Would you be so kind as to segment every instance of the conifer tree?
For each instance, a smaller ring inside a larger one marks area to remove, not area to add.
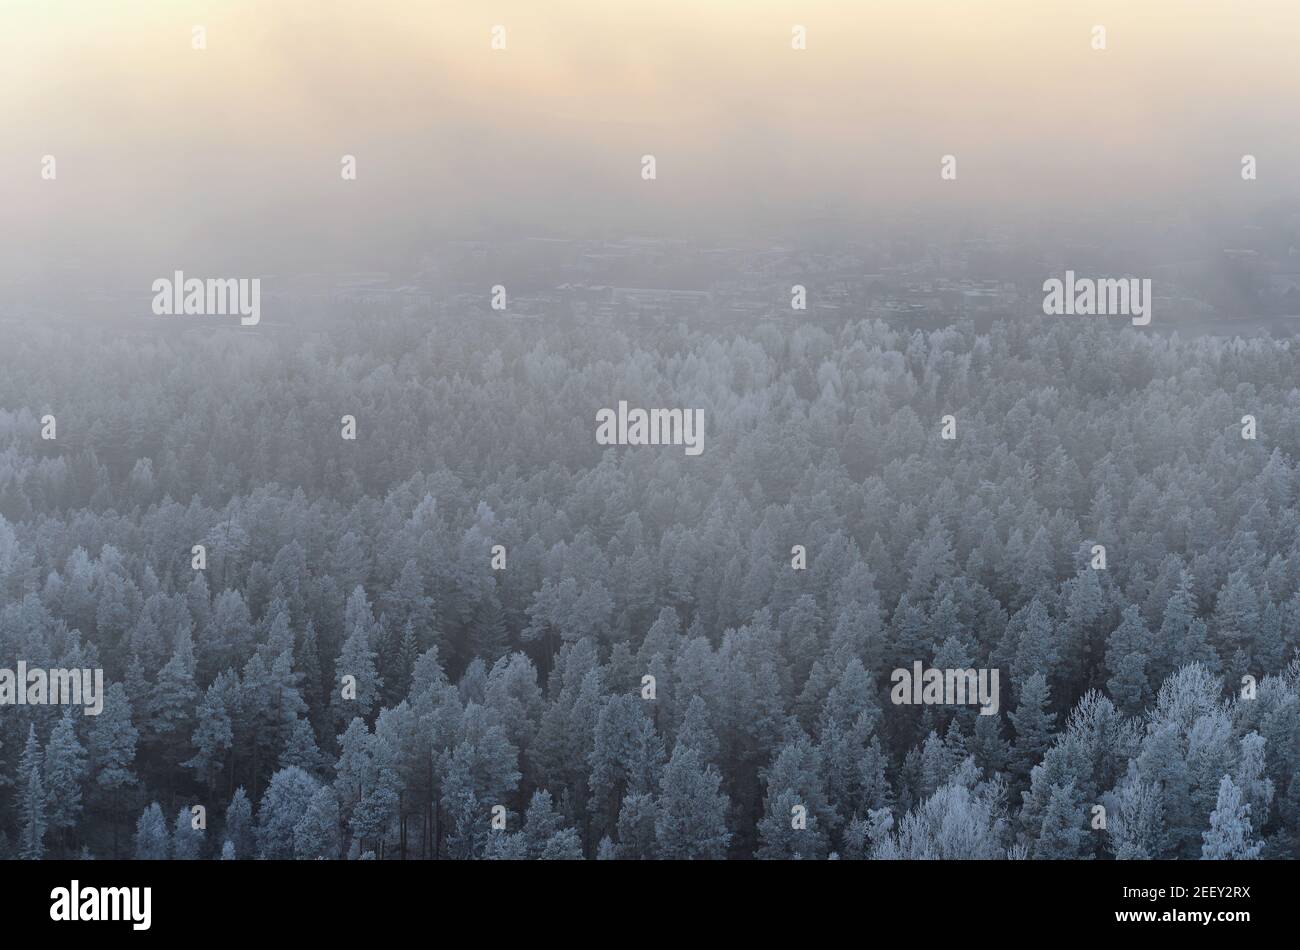
[[[198,860],[201,856],[206,835],[204,830],[195,827],[194,817],[190,807],[182,806],[178,812],[173,827],[171,842],[171,857],[176,860]]]
[[[306,719],[300,718],[295,721],[287,743],[280,757],[278,767],[282,769],[292,766],[296,766],[314,777],[321,778],[326,774],[326,761],[316,742],[315,736],[310,723]]]
[[[295,856],[295,827],[307,811],[314,796],[321,787],[319,782],[298,767],[289,767],[278,771],[273,775],[257,810],[257,828],[256,832],[258,857],[265,859],[289,859]]]
[[[1144,709],[1152,697],[1146,674],[1148,651],[1152,638],[1136,605],[1125,608],[1119,625],[1108,638],[1106,654],[1106,665],[1111,674],[1106,686],[1118,708],[1126,714],[1133,715]]]
[[[293,827],[293,854],[300,859],[336,859],[339,855],[342,841],[341,836],[339,807],[332,788],[325,784],[315,791],[302,815]]]
[[[46,789],[48,830],[53,836],[65,838],[65,845],[71,847],[71,835],[80,820],[83,806],[82,787],[88,777],[86,750],[77,737],[74,711],[71,707],[66,710],[52,730],[44,755],[44,785]]]
[[[237,859],[251,859],[256,856],[255,835],[251,803],[243,787],[235,789],[225,814],[223,831],[225,839],[231,842]]]
[[[726,795],[720,791],[721,778],[713,767],[705,763],[698,753],[679,741],[663,773],[662,790],[657,800],[654,818],[655,840],[659,857],[667,859],[725,858],[731,836],[725,821],[730,804]]]
[[[1052,727],[1056,718],[1055,714],[1048,712],[1049,691],[1045,675],[1040,672],[1032,675],[1020,690],[1019,705],[1009,716],[1015,736],[1011,758],[1011,772],[1023,786],[1027,786],[1030,771],[1042,758],[1050,744]]]
[[[1238,860],[1259,858],[1263,843],[1252,840],[1252,830],[1250,818],[1250,805],[1242,802],[1240,791],[1230,777],[1224,775],[1219,786],[1216,806],[1210,817],[1210,827],[1202,834],[1203,842],[1201,857],[1206,860]]]
[[[646,860],[658,857],[658,847],[655,836],[657,809],[655,797],[651,793],[632,791],[623,796],[615,828],[617,843],[615,847],[617,857],[626,860]]]
[[[820,859],[825,857],[829,849],[829,836],[834,829],[836,817],[825,796],[821,778],[820,760],[816,750],[806,736],[798,736],[783,747],[768,770],[763,813],[758,825],[760,845],[755,855],[760,858],[787,858]]]
[[[1048,804],[1034,850],[1034,857],[1042,859],[1075,859],[1080,858],[1085,831],[1083,803],[1073,783],[1062,785],[1052,785]]]
[[[139,860],[165,860],[171,857],[171,849],[166,820],[159,804],[155,802],[146,807],[137,821],[135,839],[135,858]]]
[[[135,787],[137,778],[134,770],[138,733],[131,720],[131,707],[121,684],[115,683],[107,687],[103,710],[90,724],[87,746],[89,767],[96,798],[101,809],[107,814],[113,830],[113,855],[117,855],[118,823],[125,818],[129,791]]]
[[[41,779],[42,756],[35,730],[35,724],[30,724],[27,742],[19,762],[19,779],[22,784],[19,809],[20,837],[19,852],[21,857],[32,860],[44,857],[47,827],[46,810],[47,804],[46,793]]]

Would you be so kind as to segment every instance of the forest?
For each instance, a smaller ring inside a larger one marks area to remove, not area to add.
[[[0,856],[8,858],[275,859],[1290,859],[1300,854],[1300,354],[1294,339],[1182,337],[1094,319],[1036,318],[919,332],[877,321],[723,329],[680,325],[602,327],[372,308],[294,324],[225,329],[142,320],[137,331],[54,324],[10,327],[0,354],[0,666],[103,669],[103,712],[58,705],[0,705]],[[704,450],[598,444],[597,413],[619,404],[704,410]],[[890,672],[915,665],[999,670],[1000,709],[891,702]],[[341,417],[354,417],[356,439],[341,438]]]

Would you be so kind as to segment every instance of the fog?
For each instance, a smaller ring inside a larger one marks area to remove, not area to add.
[[[138,283],[175,267],[236,273],[395,269],[438,238],[590,237],[783,234],[798,239],[836,229],[891,234],[902,223],[982,229],[1019,221],[1107,240],[1129,238],[1151,220],[1192,221],[1222,247],[1221,220],[1249,220],[1265,208],[1292,217],[1300,150],[1294,118],[1300,75],[1293,67],[1300,9],[1288,2],[1001,3],[937,2],[604,2],[415,4],[406,2],[47,2],[8,0],[0,19],[0,113],[6,117],[0,160],[7,185],[0,279],[41,280],[74,271],[90,279]],[[956,156],[958,180],[940,180],[940,158]],[[1258,157],[1258,181],[1242,182],[1244,154]],[[657,180],[642,181],[640,159],[656,156]],[[339,176],[343,155],[356,156],[357,180]],[[807,49],[790,49],[795,24],[807,29]],[[505,26],[506,50],[491,50],[492,27]],[[57,180],[41,180],[45,155],[57,160]],[[191,48],[193,26],[206,27],[206,50]],[[1105,25],[1106,50],[1093,50],[1093,25]]]

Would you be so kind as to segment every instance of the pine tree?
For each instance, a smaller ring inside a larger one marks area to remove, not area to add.
[[[399,698],[405,696],[409,691],[415,664],[419,656],[419,642],[414,625],[409,619],[403,627],[399,648],[396,667],[397,671],[396,681],[393,685],[394,693]]]
[[[1229,648],[1246,645],[1252,641],[1259,623],[1259,611],[1258,600],[1247,573],[1237,569],[1230,574],[1227,582],[1220,591],[1216,600],[1214,615],[1214,628],[1219,641]]]
[[[490,663],[494,662],[505,654],[509,648],[509,634],[505,613],[500,603],[494,585],[476,607],[475,615],[470,627],[470,648],[472,655]]]
[[[274,692],[272,679],[261,654],[254,653],[246,663],[239,678],[240,686],[237,703],[238,715],[235,722],[233,756],[245,764],[244,774],[249,784],[250,798],[257,800],[265,785],[265,777],[272,769],[277,757],[274,742],[278,724],[274,701]]]
[[[1160,854],[1163,823],[1160,790],[1155,785],[1140,782],[1134,773],[1127,780],[1120,788],[1117,797],[1117,807],[1110,817],[1107,830],[1110,837],[1112,850],[1117,860],[1151,860]]]
[[[231,843],[236,858],[246,860],[256,857],[255,838],[251,803],[242,785],[233,794],[225,814],[223,834],[225,839]]]
[[[553,797],[548,790],[538,790],[533,793],[524,817],[524,824],[522,830],[528,851],[535,857],[539,854],[546,841],[563,828],[563,816],[555,810]]]
[[[172,657],[160,671],[147,703],[148,715],[148,743],[157,746],[163,761],[169,767],[178,767],[193,731],[195,704],[199,694],[195,682],[195,661],[192,642],[187,632],[178,637]]]
[[[43,770],[44,758],[36,731],[35,722],[30,722],[29,726],[28,735],[18,763],[18,774],[20,781],[24,781],[33,772],[40,774]]]
[[[657,806],[654,796],[649,793],[632,791],[626,794],[622,799],[615,830],[617,838],[616,853],[619,858],[625,860],[644,860],[656,858],[658,854],[655,830],[657,815]]]
[[[574,829],[563,827],[563,816],[555,810],[551,794],[545,790],[538,790],[533,795],[525,815],[524,826],[519,835],[523,843],[523,856],[539,860],[565,860],[582,858],[581,843]]]
[[[303,859],[336,859],[339,855],[342,841],[339,806],[331,786],[321,786],[313,795],[304,812],[293,828],[293,845],[295,858]]]
[[[878,738],[873,737],[864,753],[859,765],[860,801],[863,813],[872,809],[889,808],[894,800],[894,794],[889,782],[888,775],[891,766]]]
[[[340,753],[334,767],[335,773],[334,785],[344,821],[349,820],[353,810],[362,799],[370,783],[373,770],[372,761],[371,735],[364,721],[359,717],[354,717],[343,734],[339,738]]]
[[[511,860],[520,861],[530,859],[526,840],[522,832],[509,833],[498,830],[494,830],[491,834],[485,852],[485,857],[490,860]]]
[[[1262,847],[1262,842],[1252,841],[1252,830],[1250,818],[1250,805],[1242,803],[1240,791],[1230,777],[1225,775],[1220,782],[1216,806],[1210,817],[1210,827],[1202,833],[1203,843],[1201,857],[1205,860],[1241,860],[1258,858]]]
[[[1046,674],[1055,669],[1060,659],[1057,653],[1057,628],[1045,606],[1036,597],[1012,617],[1007,629],[1008,636],[1014,635],[1015,652],[1011,667],[1012,681],[1018,685],[1027,683],[1034,674]]]
[[[1118,708],[1127,715],[1136,715],[1150,702],[1151,694],[1146,672],[1151,635],[1144,622],[1138,606],[1129,606],[1123,612],[1120,624],[1109,637],[1106,653],[1106,665],[1111,674],[1107,687]]]
[[[88,777],[86,751],[78,739],[73,708],[68,708],[52,730],[44,758],[44,785],[47,790],[47,810],[48,830],[55,835],[63,835],[66,839],[76,826],[82,811],[82,786]]]
[[[269,671],[270,707],[268,711],[269,731],[268,757],[276,750],[282,750],[288,742],[296,724],[304,718],[307,712],[299,687],[303,677],[293,669],[293,651],[291,642],[276,654]]]
[[[190,741],[196,753],[183,764],[194,771],[199,781],[204,783],[210,794],[214,794],[217,783],[229,760],[234,740],[234,718],[231,711],[238,708],[240,686],[237,673],[223,671],[216,676],[199,702],[196,713],[197,723]]]
[[[582,860],[583,856],[580,838],[575,830],[571,828],[565,828],[550,837],[545,843],[541,852],[538,856],[538,860]]]
[[[389,825],[398,815],[401,774],[400,746],[403,721],[414,722],[414,717],[403,703],[395,710],[381,712],[374,733],[369,732],[361,718],[354,718],[341,740],[341,754],[336,764],[334,788],[344,823],[363,847],[371,843],[381,852]]]
[[[1022,787],[1027,787],[1030,771],[1042,758],[1051,743],[1051,732],[1056,715],[1047,711],[1050,698],[1046,677],[1043,673],[1034,673],[1025,683],[1021,690],[1017,709],[1008,715],[1015,734],[1011,762],[1011,771]]]
[[[536,731],[545,703],[537,678],[537,670],[532,660],[522,653],[513,653],[499,659],[489,671],[485,694],[485,704],[495,715],[501,723],[509,742],[519,750],[521,761],[525,760],[533,744]]]
[[[194,827],[193,815],[189,807],[181,806],[174,821],[171,843],[171,857],[176,860],[195,860],[200,859],[206,832]]]
[[[998,715],[985,716],[981,715],[975,718],[975,729],[970,745],[970,749],[975,758],[976,763],[983,773],[990,776],[1006,769],[1010,754],[1010,749],[1002,734],[1002,717]]]
[[[1274,603],[1268,602],[1261,614],[1260,624],[1255,639],[1252,654],[1255,667],[1266,672],[1279,671],[1283,666],[1287,655],[1287,651],[1283,636],[1283,611]]]
[[[957,754],[932,730],[922,745],[919,771],[920,783],[918,787],[919,798],[923,800],[929,798],[941,787],[947,783],[954,770],[959,766],[964,757]]]
[[[591,794],[590,808],[599,829],[611,828],[617,819],[617,810],[627,792],[652,793],[657,789],[664,756],[663,742],[644,708],[646,703],[637,696],[623,695],[609,698],[599,712],[595,725],[592,750],[588,757]]]
[[[677,744],[683,744],[696,751],[700,757],[702,763],[717,765],[719,746],[718,739],[711,726],[708,710],[704,700],[700,696],[696,695],[691,697],[681,729],[677,737]]]
[[[671,859],[725,858],[731,836],[725,823],[730,804],[726,794],[720,791],[721,777],[711,765],[707,765],[698,753],[679,741],[663,773],[662,790],[656,803],[654,832],[659,857]]]
[[[1240,790],[1242,800],[1249,805],[1252,824],[1261,831],[1268,826],[1271,807],[1276,789],[1273,782],[1267,775],[1266,739],[1253,731],[1240,738],[1240,754],[1234,782]]]
[[[316,778],[324,777],[326,770],[326,760],[319,748],[311,724],[307,719],[299,718],[295,722],[287,743],[280,757],[278,765],[280,769],[296,766]]]
[[[301,694],[308,711],[308,715],[318,736],[326,734],[326,715],[328,708],[327,695],[322,678],[322,669],[319,654],[318,639],[314,623],[309,619],[302,634],[301,643],[293,666],[302,674]]]
[[[1191,794],[1191,782],[1184,744],[1180,739],[1178,723],[1166,722],[1152,725],[1136,761],[1137,770],[1141,780],[1151,784],[1160,790],[1159,810],[1164,822],[1158,852],[1152,857],[1192,857],[1187,853],[1196,835]]]
[[[289,859],[295,856],[294,828],[309,807],[313,797],[321,787],[319,782],[299,768],[289,767],[278,771],[273,775],[257,811],[257,842],[258,856],[263,859]]]
[[[1193,663],[1198,663],[1212,672],[1220,667],[1220,656],[1209,643],[1209,631],[1206,622],[1197,616],[1197,595],[1194,589],[1196,579],[1189,571],[1182,571],[1178,583],[1166,606],[1158,638],[1163,659],[1156,669],[1157,679],[1164,680],[1176,670]]]
[[[504,728],[494,710],[470,702],[464,709],[460,724],[459,738],[451,754],[452,763],[463,763],[473,777],[476,797],[482,802],[493,804],[506,801],[517,788],[521,775],[518,768],[518,752],[506,737]]]
[[[1190,622],[1182,639],[1176,643],[1173,655],[1176,670],[1191,664],[1197,664],[1212,672],[1220,671],[1222,667],[1220,656],[1209,642],[1208,626],[1204,620],[1197,618]]]
[[[1083,840],[1085,833],[1083,803],[1072,781],[1064,785],[1052,785],[1049,801],[1034,850],[1034,857],[1041,859],[1076,859],[1082,856]]]
[[[127,667],[123,677],[122,684],[128,696],[138,698],[133,710],[138,729],[143,723],[139,721],[144,719],[148,710],[148,700],[152,692],[153,688],[142,661],[139,655],[133,655]]]
[[[45,849],[44,839],[47,831],[46,810],[46,794],[41,778],[42,756],[35,730],[35,725],[31,723],[26,745],[19,764],[19,777],[22,784],[20,803],[20,856],[25,859],[38,860],[44,856]]]
[[[819,747],[827,798],[841,817],[856,814],[863,804],[862,763],[873,740],[873,729],[880,716],[872,681],[859,659],[855,657],[849,661],[838,683],[830,690],[819,718]]]
[[[137,823],[135,841],[135,859],[140,860],[165,860],[171,857],[169,840],[166,822],[160,805],[156,801],[145,808]]]
[[[341,724],[356,716],[368,719],[375,708],[383,686],[376,667],[376,654],[371,645],[370,626],[358,623],[351,631],[336,662],[336,675],[332,693],[332,705],[335,710],[335,722]],[[343,699],[342,692],[345,675],[355,677],[355,699]]]
[[[119,820],[126,818],[128,792],[135,787],[137,780],[133,767],[136,759],[136,749],[139,733],[132,724],[131,707],[121,684],[115,682],[107,688],[103,711],[91,722],[87,743],[89,766],[96,797],[109,816],[113,829],[113,855],[118,855],[117,839]]]
[[[891,831],[893,823],[889,813],[883,810],[874,810],[868,813],[868,833],[873,858],[888,860],[904,859],[981,860],[1004,857],[1006,853],[1002,845],[1002,830],[1005,820],[1001,804],[1003,790],[1000,783],[976,784],[977,772],[973,759],[968,759],[954,772],[951,780],[901,819],[896,830]]]
[[[355,838],[366,843],[374,842],[382,851],[388,829],[397,815],[399,797],[394,776],[391,780],[375,782],[365,793],[353,811],[349,821],[349,826]]]
[[[453,758],[443,784],[441,802],[448,816],[450,827],[446,840],[448,855],[454,859],[469,859],[483,854],[488,840],[488,806],[481,804],[475,789],[475,782],[465,757]]]
[[[413,631],[423,636],[417,642],[427,647],[433,644],[432,636],[435,619],[434,600],[426,595],[424,583],[418,563],[412,558],[405,562],[396,583],[383,600],[383,607],[393,621],[403,629],[409,624]]]
[[[767,771],[767,788],[762,817],[758,822],[759,846],[755,856],[762,859],[801,858],[806,859],[820,859],[825,857],[829,848],[829,837],[836,823],[836,817],[827,800],[822,786],[819,756],[806,736],[798,736],[783,747]]]

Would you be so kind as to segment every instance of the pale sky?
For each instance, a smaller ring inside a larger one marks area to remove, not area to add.
[[[1136,207],[1171,209],[1295,198],[1300,156],[1300,4],[1290,0],[806,0],[558,0],[429,2],[403,0],[4,0],[0,4],[0,166],[6,185],[2,277],[60,260],[162,273],[193,259],[239,272],[312,268],[313,260],[396,259],[430,234],[747,231],[755,222],[796,221],[830,211],[848,217],[954,208],[981,215],[1097,213],[1122,217]],[[1260,180],[1243,184],[1238,169],[1243,153],[1257,155]],[[943,154],[957,156],[958,182],[939,181]],[[656,155],[658,180],[640,180],[640,156]],[[340,180],[342,155],[357,156],[358,181]],[[40,180],[41,158],[56,157],[58,180]],[[506,28],[507,50],[490,50],[491,28]],[[194,25],[207,27],[207,50],[190,48]],[[807,50],[790,49],[795,24],[807,28]],[[1106,27],[1107,50],[1090,47],[1095,24]]]

